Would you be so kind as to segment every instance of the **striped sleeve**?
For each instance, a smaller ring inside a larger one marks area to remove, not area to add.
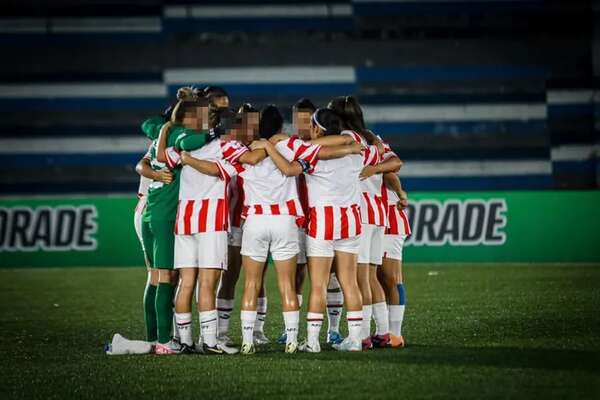
[[[397,156],[393,150],[391,148],[388,143],[384,142],[384,152],[382,156],[382,161],[386,161],[388,159],[392,157],[397,157]]]
[[[167,164],[171,169],[175,168],[179,163],[180,165],[180,159],[181,159],[179,151],[173,147],[168,147],[165,151],[166,161],[167,159]]]
[[[381,161],[381,156],[377,146],[371,145],[365,148],[363,152],[363,165],[367,166],[368,165],[376,165],[380,163]]]
[[[321,145],[313,144],[309,142],[305,142],[295,137],[290,137],[292,138],[288,139],[287,148],[290,149],[293,154],[293,160],[297,160],[302,159],[309,163],[312,168],[315,167],[318,160],[318,154],[322,146]]]
[[[237,141],[221,141],[221,150],[223,159],[232,164],[238,163],[239,159],[242,155],[248,151],[248,148],[241,143]]]
[[[245,170],[240,163],[231,163],[224,161],[216,161],[215,163],[219,169],[220,173],[220,178],[225,181],[228,182],[234,177]]]

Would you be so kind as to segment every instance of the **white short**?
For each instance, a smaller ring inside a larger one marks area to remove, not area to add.
[[[358,263],[363,264],[382,265],[384,226],[379,226],[367,224],[362,224],[361,227],[362,232],[360,236],[360,248],[358,258]]]
[[[384,253],[383,258],[393,259],[402,261],[403,247],[404,243],[408,235],[395,234],[393,235],[389,235],[385,234],[383,241],[383,247]]]
[[[334,257],[336,251],[339,251],[358,255],[360,246],[360,236],[356,236],[344,239],[329,240],[317,239],[307,236],[306,243],[306,251],[308,257]]]
[[[228,245],[230,246],[241,247],[242,243],[242,228],[238,227],[231,227],[229,232],[228,235]]]
[[[227,242],[227,232],[223,231],[215,232],[198,233],[191,235],[175,235],[174,264],[175,268],[184,268],[188,267],[227,270],[228,251]]]
[[[273,260],[278,261],[287,260],[296,256],[299,252],[298,239],[298,228],[296,224],[294,216],[286,215],[258,215],[252,214],[247,217],[243,227],[241,254],[250,257],[254,260],[260,262],[265,262],[270,251]]]
[[[307,237],[306,233],[304,229],[300,228],[299,230],[298,228],[298,239],[299,251],[297,259],[297,264],[305,264],[307,263],[306,252],[307,241]]]
[[[137,212],[137,209],[134,215],[134,226],[136,234],[139,240],[142,247],[143,250],[145,248],[144,247],[142,235],[142,220],[143,212]]]

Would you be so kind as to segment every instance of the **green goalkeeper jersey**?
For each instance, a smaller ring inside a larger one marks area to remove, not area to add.
[[[150,185],[148,191],[146,207],[143,216],[143,220],[147,222],[156,221],[175,221],[179,195],[179,189],[181,166],[178,166],[171,170],[173,174],[173,181],[169,184],[157,181],[153,181]],[[172,125],[167,142],[167,147],[176,147],[190,151],[201,147],[206,143],[208,135],[203,131],[196,131],[191,129],[187,129],[180,125]],[[165,120],[154,117],[145,121],[142,125],[142,129],[149,138],[154,139],[150,151],[150,163],[152,168],[156,171],[167,168],[166,164],[158,161],[156,157],[158,146],[158,135]]]

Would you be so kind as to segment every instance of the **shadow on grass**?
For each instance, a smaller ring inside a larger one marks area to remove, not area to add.
[[[527,349],[508,347],[458,347],[414,344],[404,349],[376,349],[372,351],[355,354],[341,353],[331,350],[325,350],[318,354],[300,354],[295,356],[300,360],[349,361],[355,360],[362,363],[369,359],[376,362],[396,364],[466,366],[477,366],[501,368],[527,368],[551,370],[566,370],[596,372],[600,371],[600,351],[594,351],[550,349]],[[256,354],[257,357],[281,360],[280,349],[271,346]]]

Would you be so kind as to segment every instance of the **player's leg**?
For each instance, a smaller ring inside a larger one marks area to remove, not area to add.
[[[158,283],[158,270],[152,267],[153,265],[152,260],[154,244],[154,237],[150,228],[150,222],[140,221],[140,229],[146,262],[148,269],[148,274],[145,288],[143,301],[144,309],[144,315],[146,330],[146,337],[148,342],[155,342],[158,340],[157,327],[157,321],[155,305],[157,287]]]
[[[217,297],[217,308],[219,316],[218,331],[218,339],[229,346],[232,342],[229,336],[229,326],[234,306],[235,288],[239,279],[241,267],[241,243],[242,233],[240,228],[233,227],[231,232],[228,238],[229,242],[228,251],[228,268],[222,275]]]
[[[241,254],[242,254],[242,267],[245,273],[244,291],[242,299],[241,314],[242,336],[242,354],[251,354],[255,352],[253,340],[253,334],[257,316],[257,299],[263,283],[262,282],[264,267],[269,250],[269,239],[270,235],[267,225],[260,220],[261,216],[251,215],[246,219],[243,230]]]
[[[327,289],[327,306],[328,330],[327,343],[342,343],[343,338],[340,334],[340,323],[344,300],[344,296],[335,272],[330,273],[329,283]],[[335,261],[333,265],[336,265]]]
[[[266,319],[267,314],[268,302],[266,292],[265,280],[265,276],[267,271],[267,267],[268,261],[267,261],[263,270],[262,286],[258,296],[257,303],[257,317],[253,333],[254,339],[255,344],[260,345],[268,344],[270,340],[269,340],[264,333],[264,327]]]
[[[157,324],[158,342],[156,346],[156,354],[173,354],[178,353],[180,349],[171,341],[172,333],[173,309],[173,303],[174,289],[172,285],[172,274],[174,262],[174,245],[173,222],[159,221],[158,222],[152,221],[150,225],[154,236],[154,253],[153,257],[155,265],[159,272],[155,303],[155,307],[157,319]]]
[[[402,347],[405,345],[402,333],[402,326],[405,309],[405,291],[403,283],[402,264],[402,252],[405,239],[404,235],[385,235],[384,242],[385,252],[385,256],[383,260],[381,281],[386,292],[387,301],[389,306],[389,321],[391,336],[391,343],[392,347]]]
[[[360,244],[358,258],[358,268],[357,270],[358,284],[360,288],[363,302],[363,325],[362,330],[363,342],[363,346],[366,350],[372,348],[371,331],[372,307],[372,296],[370,280],[371,241],[373,240],[374,231],[377,226],[366,224],[362,224],[362,232],[360,236]]]
[[[296,292],[296,279],[297,255],[299,251],[297,229],[295,221],[295,217],[286,215],[276,215],[274,216],[268,216],[271,240],[269,245],[272,258],[274,262],[277,274],[278,287],[280,292],[283,316],[286,332],[286,353],[295,353],[298,348],[297,335],[298,337],[299,315],[299,311],[298,300]]]
[[[348,331],[348,337],[338,344],[334,344],[335,349],[345,351],[362,351],[362,336],[363,302],[361,293],[357,278],[357,257],[356,253],[358,250],[359,238],[344,239],[345,243],[343,247],[339,246],[336,250],[335,262],[336,275],[344,294],[344,298],[347,312],[346,312]]]
[[[389,322],[389,315],[386,300],[385,292],[378,278],[378,268],[382,263],[382,259],[384,252],[383,244],[384,236],[384,227],[376,226],[373,230],[373,236],[370,245],[370,260],[369,275],[372,297],[372,312],[376,330],[372,340],[375,347],[387,347],[390,341]]]
[[[197,264],[195,260],[184,260],[183,257],[194,257],[191,251],[184,252],[185,245],[181,242],[188,242],[193,241],[192,235],[178,235],[176,238],[176,248],[175,252],[176,256],[176,268],[178,268],[180,277],[175,304],[175,318],[180,337],[180,343],[191,348],[193,347],[192,328],[192,309],[191,304],[196,284],[197,270]],[[182,253],[181,257],[176,255]]]
[[[310,280],[310,289],[308,301],[307,324],[307,338],[306,343],[302,343],[301,350],[309,352],[320,352],[320,347],[319,338],[324,316],[323,314],[326,307],[327,287],[334,255],[333,241],[328,241],[307,237],[307,242],[308,273]]]

